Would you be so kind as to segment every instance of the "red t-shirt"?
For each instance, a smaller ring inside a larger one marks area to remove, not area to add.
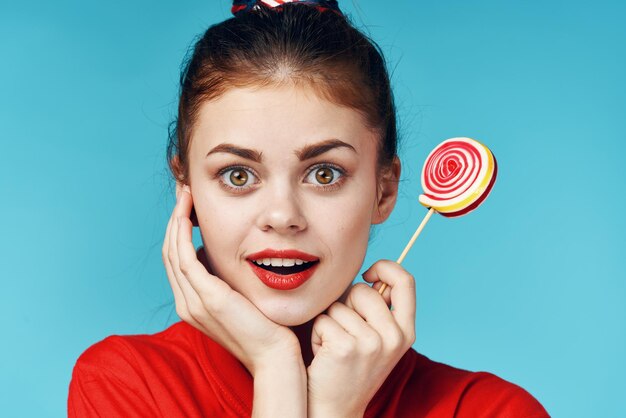
[[[82,354],[75,365],[69,389],[68,408],[69,417],[216,417],[251,417],[254,380],[245,367],[225,349],[185,322],[178,322],[165,330],[152,335],[111,336],[93,345]],[[541,405],[525,390],[494,375],[483,372],[470,372],[432,361],[410,348],[395,367],[368,406],[365,418],[438,417],[472,417],[541,418],[549,416]]]

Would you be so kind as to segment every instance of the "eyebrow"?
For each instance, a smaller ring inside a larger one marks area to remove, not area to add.
[[[301,150],[295,150],[295,154],[301,162],[318,156],[336,148],[340,148],[344,147],[349,149],[358,154],[354,147],[351,145],[338,139],[329,139],[313,144],[304,146]],[[218,145],[209,151],[205,158],[212,154],[221,152],[233,154],[258,163],[262,163],[262,153],[256,150],[247,148],[243,148],[230,143],[223,143]]]
[[[241,157],[247,159],[260,163],[262,160],[262,153],[255,150],[239,147],[233,144],[227,143],[221,143],[212,149],[208,152],[205,158],[212,154],[217,153],[228,153],[236,155]]]

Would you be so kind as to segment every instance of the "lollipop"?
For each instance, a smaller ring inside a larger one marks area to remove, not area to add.
[[[397,261],[399,265],[432,215],[435,211],[446,217],[456,217],[464,215],[476,209],[486,198],[490,192],[495,182],[497,174],[497,165],[495,157],[487,147],[479,142],[470,138],[459,137],[446,140],[441,143],[428,155],[422,171],[421,180],[424,193],[419,196],[419,202],[430,209]],[[387,287],[384,283],[378,291],[381,295]]]
[[[421,177],[421,183],[425,193],[419,196],[419,202],[423,205],[433,209],[445,217],[456,217],[464,215],[477,208],[486,198],[495,182],[497,171],[496,161],[490,150],[479,142],[469,138],[453,138],[444,141],[430,153],[424,165]]]

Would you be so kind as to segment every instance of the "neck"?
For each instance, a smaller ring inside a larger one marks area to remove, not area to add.
[[[300,343],[302,355],[305,367],[308,367],[311,363],[313,359],[313,355],[311,343],[311,337],[314,319],[300,325],[290,327],[297,337]]]
[[[313,326],[316,317],[303,324],[289,327],[296,335],[298,338],[305,367],[308,367],[311,363],[314,357],[312,349],[311,338]],[[352,287],[352,283],[346,287],[342,295],[336,300],[342,303],[345,303],[347,297]]]

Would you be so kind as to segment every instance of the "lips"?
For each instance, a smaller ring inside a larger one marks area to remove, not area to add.
[[[259,252],[251,254],[245,258],[249,260],[256,260],[266,258],[281,258],[300,259],[304,261],[316,261],[320,259],[313,255],[296,250],[292,249],[280,250],[266,249]]]
[[[319,258],[315,256],[296,250],[277,250],[267,249],[247,256],[247,261],[255,275],[268,287],[279,290],[292,290],[304,284],[314,273],[319,263]],[[268,265],[260,266],[252,260],[262,260],[263,259],[298,259],[308,263],[300,265],[295,265],[287,267],[280,267]],[[289,271],[296,271],[292,273],[286,273]]]

